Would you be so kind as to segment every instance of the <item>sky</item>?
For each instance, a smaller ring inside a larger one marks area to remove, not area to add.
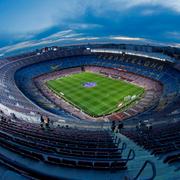
[[[107,41],[145,43],[153,42],[154,43],[166,43],[180,47],[180,0],[0,0],[0,57],[4,54],[24,48],[60,44],[89,42],[96,41]]]

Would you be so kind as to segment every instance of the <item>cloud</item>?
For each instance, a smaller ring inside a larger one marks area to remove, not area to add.
[[[42,39],[43,40],[52,40],[60,38],[66,36],[70,35],[73,31],[69,29],[69,30],[60,31],[52,34]]]
[[[180,32],[174,31],[170,32],[166,32],[165,34],[170,38],[173,38],[179,40],[180,40]]]
[[[180,48],[180,43],[172,43],[174,44],[170,44],[170,46],[178,48]]]
[[[76,23],[82,20],[85,15],[90,11],[94,16],[101,17],[108,17],[112,15],[108,12],[120,13],[119,12],[123,13],[134,8],[146,6],[153,10],[153,7],[157,6],[169,9],[178,13],[180,13],[180,0],[84,0],[86,1],[80,0],[60,0],[62,1],[56,0],[45,0],[47,1],[39,0],[32,0],[27,2],[22,2],[26,4],[21,9],[21,2],[18,7],[17,5],[11,7],[13,11],[8,12],[5,8],[1,10],[1,18],[2,20],[0,29],[5,32],[9,31],[10,32],[14,31],[19,32],[31,32],[41,30],[53,26],[57,24],[67,24],[71,21],[74,21],[74,26],[85,28],[87,28],[86,23],[84,27],[82,22],[80,27]],[[150,14],[156,11],[145,10],[143,14]],[[7,0],[5,1],[11,1]],[[158,9],[155,10],[158,11]],[[90,26],[87,27],[90,28]]]
[[[9,53],[14,52],[21,50],[23,50],[23,51],[30,48],[40,48],[45,46],[58,45],[73,44],[79,42],[85,43],[92,42],[107,42],[120,43],[145,44],[160,45],[164,45],[164,44],[159,42],[150,40],[145,38],[139,37],[119,36],[118,35],[114,36],[88,36],[85,34],[81,33],[76,33],[76,31],[72,30],[69,29],[69,30],[60,31],[39,40],[31,40],[18,43],[14,44],[15,45],[6,46],[2,48],[0,48],[0,55],[9,55]],[[175,43],[173,45],[179,46],[179,44]]]
[[[101,38],[97,37],[82,37],[80,38],[75,38],[72,40],[77,41],[82,41],[89,40],[87,41],[92,40],[97,40]]]
[[[120,36],[106,36],[102,37],[96,36],[88,36],[85,34],[81,33],[77,33],[73,30],[63,30],[65,31],[60,31],[39,40],[31,40],[18,43],[14,44],[15,45],[6,46],[2,48],[0,48],[0,53],[6,54],[10,52],[19,50],[27,48],[38,47],[45,46],[49,46],[53,44],[57,44],[61,41],[61,45],[67,42],[68,43],[74,43],[77,41],[85,42],[98,41],[106,41],[104,42],[111,41],[132,41],[145,41],[145,39],[143,38],[134,37]]]
[[[103,26],[99,24],[87,23],[70,23],[69,28],[72,29],[77,30],[82,29],[80,30],[84,29],[83,30],[87,29],[90,30],[88,29],[100,28]]]
[[[14,7],[12,6],[17,13],[7,13],[4,17],[8,17],[7,15],[11,14],[9,21],[2,16],[3,12],[1,10],[1,14],[2,20],[0,30],[0,46],[6,46],[5,51],[8,46],[9,51],[15,48],[30,47],[38,46],[66,41],[84,41],[96,40],[105,37],[109,37],[108,40],[118,40],[116,41],[124,40],[135,41],[144,40],[142,37],[149,39],[168,41],[172,38],[178,40],[180,27],[178,23],[180,10],[180,0],[134,0],[77,0],[52,0],[45,0],[47,1],[39,0],[40,1],[32,0],[34,2],[33,6],[29,9],[29,1],[25,3],[27,7],[21,8],[22,11],[27,13],[18,12],[19,5]],[[6,23],[12,32],[6,31],[7,27],[2,24]],[[3,33],[2,28],[6,28]],[[15,31],[20,29],[20,32]],[[3,51],[2,47],[0,51]]]
[[[29,48],[33,47],[46,46],[57,43],[62,42],[62,45],[65,42],[85,41],[92,40],[96,40],[100,38],[96,37],[89,37],[85,35],[82,33],[76,33],[75,31],[71,30],[63,30],[65,31],[60,31],[58,32],[41,39],[37,40],[30,40],[22,42],[21,42],[11,45],[0,48],[0,53],[1,53],[5,54],[10,52],[15,51],[22,49]]]
[[[174,0],[164,1],[162,0],[158,3],[161,5],[167,8],[169,8],[179,13],[180,13],[180,0]]]
[[[164,8],[169,9],[178,13],[180,13],[180,0],[136,0],[105,0],[107,1],[101,0],[87,0],[82,2],[82,0],[76,0],[76,4],[73,4],[73,8],[71,9],[75,9],[77,10],[77,13],[74,13],[73,14],[74,16],[72,17],[77,17],[77,15],[78,13],[79,17],[83,15],[87,10],[91,9],[93,12],[95,16],[109,16],[108,12],[125,12],[134,8],[141,7],[149,7],[150,9],[157,6],[160,7]],[[149,14],[154,12],[156,11],[149,10],[148,11],[144,11],[144,14]],[[76,9],[76,5],[78,4],[78,8]],[[79,10],[81,11],[79,15]],[[158,9],[155,10],[158,11]]]
[[[110,39],[117,40],[124,40],[131,41],[135,41],[146,40],[144,38],[132,37],[118,36],[111,36]]]
[[[167,8],[177,12],[180,13],[180,0],[165,0],[167,1],[163,0],[111,0],[114,2],[114,6],[116,3],[116,6],[118,2],[123,4],[123,7],[128,8],[126,9],[133,8],[139,6],[150,6],[148,7],[155,6],[159,6]]]

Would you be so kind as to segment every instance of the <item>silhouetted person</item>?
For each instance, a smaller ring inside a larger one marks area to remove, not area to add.
[[[112,121],[111,129],[114,133],[116,127],[115,122],[116,121]]]
[[[118,129],[120,133],[121,131],[124,126],[122,122],[121,121],[118,125]]]
[[[41,114],[40,119],[41,123],[44,123],[44,119],[42,115]]]

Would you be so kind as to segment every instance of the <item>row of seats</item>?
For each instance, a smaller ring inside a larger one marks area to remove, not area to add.
[[[47,163],[70,166],[74,166],[87,168],[104,169],[109,168],[126,169],[128,160],[133,159],[133,157],[122,158],[122,154],[126,147],[126,146],[123,142],[121,148],[118,148],[120,141],[116,142],[108,131],[101,131],[83,130],[66,127],[59,127],[47,130],[42,130],[39,125],[27,123],[22,121],[15,121],[6,118],[2,116],[0,123],[0,143],[3,147],[12,151],[20,155],[33,159]]]

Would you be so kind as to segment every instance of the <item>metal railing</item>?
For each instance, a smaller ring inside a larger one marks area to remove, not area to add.
[[[155,178],[156,174],[156,168],[154,163],[148,160],[146,161],[145,161],[143,165],[136,176],[132,179],[134,180],[138,180],[138,178],[139,178],[141,174],[149,163],[150,167],[151,165],[152,171],[152,176],[148,178],[144,178],[144,179],[149,180],[153,180]]]

